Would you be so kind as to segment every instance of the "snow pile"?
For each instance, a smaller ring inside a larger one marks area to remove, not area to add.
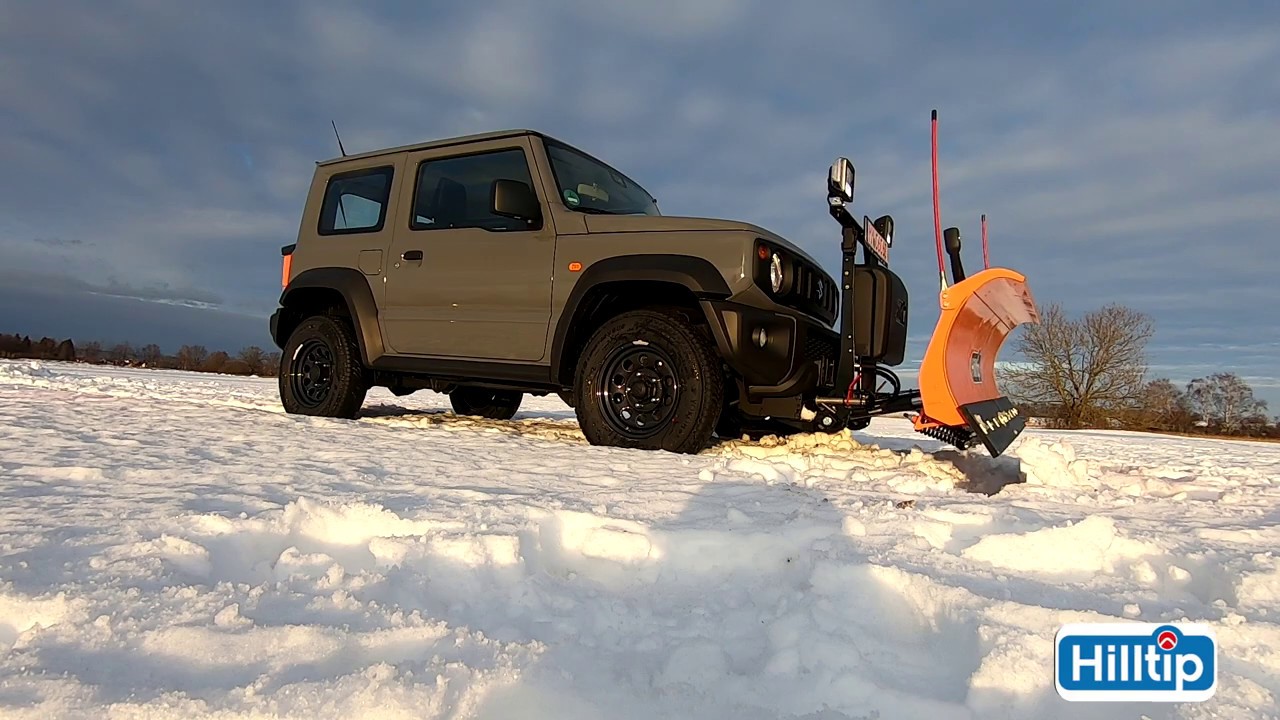
[[[780,482],[810,487],[826,482],[857,483],[871,489],[912,494],[948,493],[968,483],[967,475],[953,463],[941,460],[917,447],[904,452],[861,441],[849,430],[838,433],[801,434],[783,438],[768,435],[759,442],[731,441],[716,446],[709,454],[727,458],[721,466],[727,473],[755,477],[770,483]]]
[[[1261,616],[1276,616],[1280,605],[1280,562],[1272,552],[1256,554],[1251,560],[1261,569],[1243,572],[1235,591],[1240,609],[1255,611]]]
[[[1017,455],[1020,460],[1027,484],[1059,488],[1085,488],[1097,485],[1090,476],[1088,461],[1076,457],[1075,450],[1071,443],[1064,441],[1048,441],[1038,437],[1033,436],[1023,438],[1017,449]]]
[[[84,399],[118,398],[191,404],[203,407],[218,406],[274,412],[284,412],[278,400],[262,390],[274,386],[274,380],[162,370],[130,368],[110,368],[110,372],[103,373],[104,366],[34,361],[10,362],[0,362],[0,383],[4,384],[77,393]]]
[[[1125,434],[1030,431],[1001,459],[949,450],[888,418],[861,432],[725,443],[694,457],[590,447],[559,400],[531,398],[509,424],[453,417],[441,396],[372,394],[364,416],[353,422],[279,414],[273,381],[164,372],[0,362],[0,658],[0,716],[19,718],[622,718],[988,718],[1275,717],[1280,697],[1280,446]],[[1051,674],[1054,634],[1064,622],[1207,621],[1219,633],[1220,687],[1204,705],[1071,705],[1055,696]]]
[[[36,360],[17,362],[0,362],[0,383],[11,385],[24,385],[33,387],[46,388],[52,387],[55,380],[59,375],[47,367],[42,361]]]
[[[32,598],[13,592],[11,587],[0,588],[0,655],[9,651],[25,647],[27,641],[44,630],[65,622],[82,622],[85,602],[69,600],[65,592],[38,599]]]
[[[1124,537],[1117,529],[1115,519],[1103,516],[1091,516],[1075,523],[1045,528],[1022,534],[996,534],[986,536],[963,551],[962,556],[967,559],[1026,574],[1078,581],[1087,580],[1098,573],[1115,574],[1119,569],[1147,556],[1160,554],[1159,548],[1152,544]]]

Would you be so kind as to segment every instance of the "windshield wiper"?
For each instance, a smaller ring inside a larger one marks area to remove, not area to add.
[[[598,208],[580,206],[573,209],[576,211],[588,214],[598,214],[611,215],[620,214],[614,212]]]

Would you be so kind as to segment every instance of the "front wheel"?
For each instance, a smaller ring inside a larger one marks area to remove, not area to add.
[[[574,407],[583,433],[591,444],[696,454],[708,444],[723,407],[724,382],[712,340],[704,330],[675,311],[641,310],[628,312],[611,319],[590,337],[578,364]]]

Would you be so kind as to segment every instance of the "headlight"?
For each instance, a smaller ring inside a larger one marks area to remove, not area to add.
[[[777,253],[773,253],[770,266],[770,281],[773,292],[777,293],[781,291],[783,284],[783,270],[781,256]]]

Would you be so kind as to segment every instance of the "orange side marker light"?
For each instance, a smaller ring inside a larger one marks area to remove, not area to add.
[[[290,275],[292,254],[283,256],[282,264],[281,289],[287,287]]]
[[[570,272],[580,272],[583,266],[581,262],[574,261],[568,264],[568,268]]]

